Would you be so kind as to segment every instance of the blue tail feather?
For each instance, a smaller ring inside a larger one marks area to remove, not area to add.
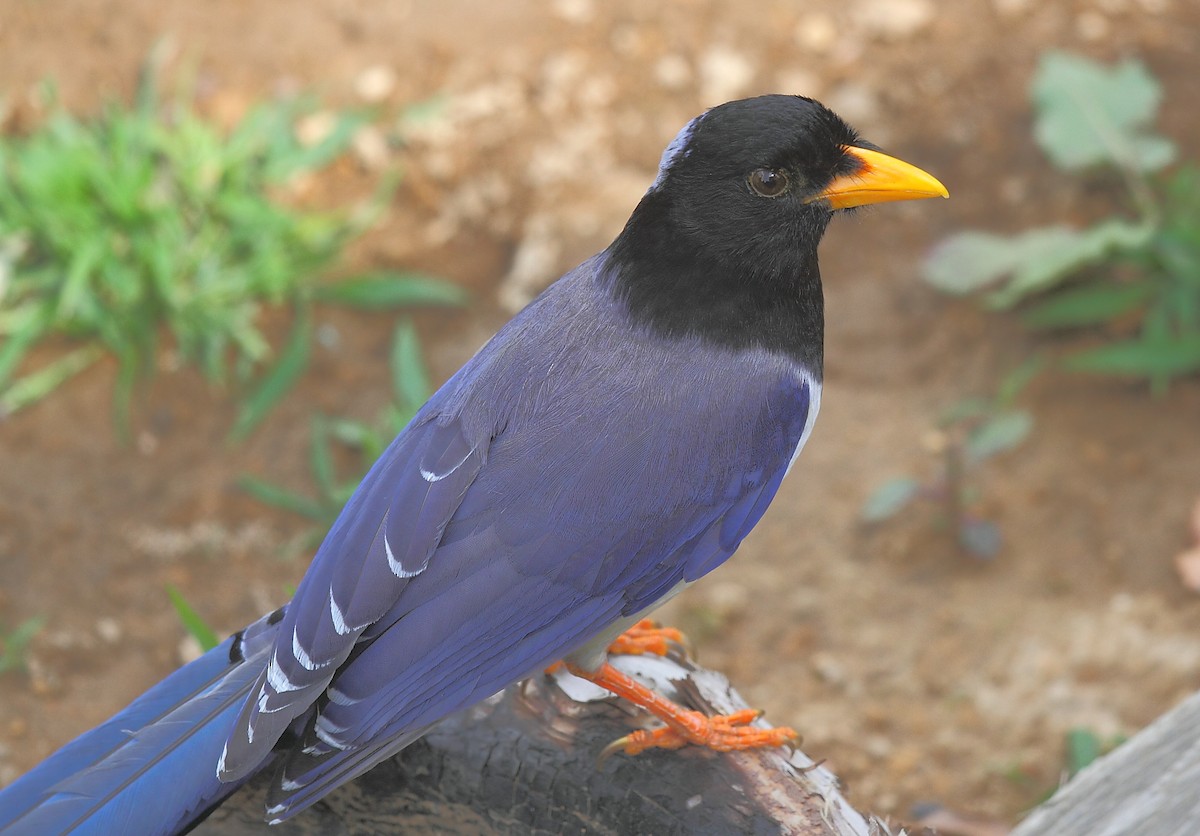
[[[225,784],[217,779],[216,768],[232,724],[264,666],[279,618],[277,612],[259,621],[166,678],[104,724],[80,736],[0,792],[0,830],[5,836],[62,834],[173,834],[237,789],[241,782]]]

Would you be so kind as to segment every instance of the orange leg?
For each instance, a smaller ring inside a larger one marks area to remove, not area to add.
[[[632,756],[651,748],[677,749],[692,743],[719,751],[728,751],[765,747],[776,747],[799,740],[796,732],[789,728],[760,729],[748,725],[760,716],[759,711],[745,710],[729,715],[707,716],[700,712],[685,709],[617,670],[606,662],[594,672],[585,670],[568,662],[565,667],[574,675],[592,682],[649,711],[665,723],[667,727],[650,731],[638,730],[606,747],[601,758],[620,750]]]

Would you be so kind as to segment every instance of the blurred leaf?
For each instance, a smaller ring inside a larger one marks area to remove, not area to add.
[[[1009,307],[1032,293],[1047,289],[1085,266],[1102,260],[1115,250],[1133,249],[1144,245],[1149,239],[1150,229],[1112,219],[1082,231],[1059,226],[1034,229],[1011,237],[979,232],[966,232],[948,238],[934,249],[923,266],[924,277],[937,288],[955,294],[971,293],[1011,275],[1010,281],[990,296],[989,302],[997,307]]]
[[[318,490],[323,497],[330,497],[336,490],[333,460],[329,442],[329,425],[327,420],[320,416],[314,416],[310,423],[310,465]]]
[[[93,345],[79,348],[70,353],[56,359],[37,371],[28,374],[14,381],[0,393],[0,416],[13,413],[42,399],[67,380],[83,371],[99,359],[102,353],[98,346]]]
[[[413,273],[382,272],[319,286],[314,293],[316,300],[375,310],[405,305],[460,305],[466,300],[466,293],[456,286],[435,278]]]
[[[317,501],[251,476],[244,475],[238,479],[238,485],[249,494],[260,501],[276,507],[308,518],[318,522],[324,522],[329,519],[330,510]],[[334,514],[340,509],[333,509]]]
[[[1066,735],[1066,763],[1069,776],[1073,777],[1100,757],[1104,748],[1101,741],[1097,735],[1089,729],[1081,728],[1075,728],[1068,731]]]
[[[430,396],[432,388],[423,360],[416,331],[408,320],[400,322],[394,332],[390,362],[393,388],[398,400],[407,411],[414,412],[420,408]]]
[[[166,585],[166,591],[187,633],[197,640],[203,651],[207,652],[219,644],[220,640],[216,634],[186,600],[180,591],[172,585]]]
[[[293,327],[284,350],[275,366],[263,377],[259,384],[242,402],[231,435],[234,440],[241,440],[247,437],[273,407],[295,384],[306,368],[310,355],[312,335],[310,318],[307,311],[302,310]]]
[[[1092,284],[1060,292],[1028,309],[1021,317],[1030,328],[1065,328],[1100,324],[1109,321],[1144,305],[1154,293],[1154,288],[1148,281],[1135,284],[1118,285],[1106,284]]]
[[[1040,356],[1033,356],[1003,377],[997,389],[994,405],[1002,409],[1009,407],[1030,382],[1046,368],[1046,361]]]
[[[22,622],[9,632],[0,632],[0,674],[14,670],[20,670],[25,668],[28,646],[36,634],[42,629],[47,619],[43,616],[36,616]]]
[[[1026,439],[1034,424],[1031,414],[1025,411],[1009,411],[996,414],[969,434],[966,443],[966,454],[970,461],[977,462],[999,453],[1013,449]]]
[[[1168,375],[1175,376],[1200,370],[1200,334],[1191,334],[1174,339],[1132,340],[1108,345],[1075,354],[1065,359],[1062,364],[1067,370],[1120,375],[1141,376]]]
[[[958,541],[962,548],[971,555],[983,559],[993,559],[999,552],[1002,545],[1002,535],[998,527],[993,523],[986,520],[970,519],[961,521],[958,530]]]
[[[1176,154],[1172,142],[1149,131],[1162,97],[1159,84],[1140,62],[1130,59],[1110,68],[1083,57],[1054,51],[1044,54],[1031,89],[1038,112],[1034,127],[1035,138],[1054,163],[1063,169],[1074,170],[1107,163],[1138,171],[1155,171],[1169,164]]]
[[[969,419],[977,418],[988,413],[992,408],[992,403],[990,399],[977,396],[968,396],[958,400],[940,414],[938,424],[942,427],[947,427]]]
[[[917,495],[920,489],[920,483],[908,477],[900,477],[888,481],[875,490],[863,505],[860,514],[863,521],[869,523],[881,522],[895,515]]]

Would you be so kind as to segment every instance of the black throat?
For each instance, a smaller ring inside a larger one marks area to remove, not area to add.
[[[652,192],[642,200],[619,237],[610,245],[606,277],[611,293],[624,303],[632,319],[667,338],[693,337],[723,346],[738,348],[758,347],[792,357],[820,381],[823,363],[824,305],[816,248],[828,218],[815,222],[815,228],[794,230],[792,247],[751,246],[722,250],[685,233],[671,222],[668,200]]]

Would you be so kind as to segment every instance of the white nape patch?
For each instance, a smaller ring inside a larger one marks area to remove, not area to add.
[[[701,114],[690,121],[674,138],[665,149],[661,157],[657,176],[649,191],[657,190],[662,184],[668,171],[678,159],[684,158],[691,152],[687,147],[696,127],[705,114]]]
[[[440,481],[452,474],[468,460],[475,449],[471,449],[467,453],[461,460],[440,474],[422,467],[419,468],[422,478],[429,483]]]
[[[354,629],[347,625],[342,611],[334,599],[333,591],[331,587],[329,595],[330,610],[333,626],[336,632],[340,635],[348,635]]]
[[[297,628],[294,627],[293,631],[292,648],[293,655],[302,666],[308,670],[312,671],[316,671],[329,666],[333,660],[319,663],[314,662],[309,655],[303,648],[298,639]]]
[[[349,697],[335,687],[329,687],[326,691],[326,695],[331,703],[346,706],[354,705],[362,699]]]
[[[390,568],[394,575],[402,579],[410,578],[420,574],[424,570],[424,566],[413,571],[409,571],[405,570],[401,563],[395,556],[388,541],[385,532],[383,537],[384,541],[387,560]],[[422,470],[423,476],[426,471]]]
[[[789,462],[785,476],[790,472],[811,434],[820,408],[822,384],[816,381],[808,372],[801,370],[800,374],[804,380],[809,392],[809,406],[804,427],[799,441]]]
[[[292,682],[282,670],[278,661],[277,651],[272,657],[271,661],[267,669],[267,683],[278,693],[283,693],[293,691],[300,690],[302,686]]]

